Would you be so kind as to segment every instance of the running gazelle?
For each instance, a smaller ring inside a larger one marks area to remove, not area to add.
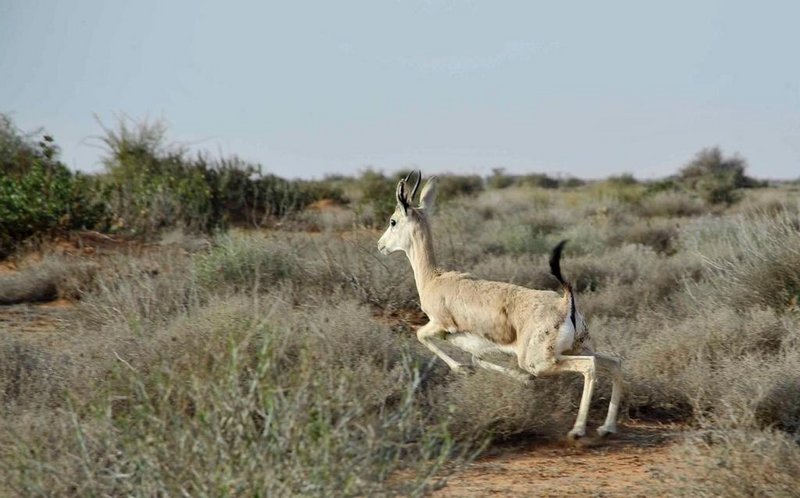
[[[418,173],[413,187],[409,189],[412,172],[398,183],[396,191],[397,205],[387,229],[378,242],[378,249],[385,255],[402,250],[410,261],[423,311],[430,321],[416,332],[418,339],[455,371],[463,371],[464,367],[439,348],[433,339],[444,340],[473,355],[473,364],[500,373],[527,384],[535,377],[567,372],[578,372],[584,376],[584,385],[577,418],[567,437],[575,439],[585,435],[588,410],[595,382],[595,372],[599,368],[611,374],[612,394],[605,422],[597,431],[601,437],[616,431],[616,421],[622,385],[621,365],[618,359],[594,352],[586,323],[577,308],[572,285],[561,275],[560,260],[565,241],[560,242],[551,252],[550,267],[553,276],[562,284],[564,294],[543,290],[535,290],[507,283],[481,280],[464,273],[439,270],[436,265],[429,221],[436,195],[435,178],[429,179],[423,187],[418,205],[412,205],[422,175]],[[516,357],[519,368],[509,368],[486,361],[483,357],[488,352],[502,352]]]

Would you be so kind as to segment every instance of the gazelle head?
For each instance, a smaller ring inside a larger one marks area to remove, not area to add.
[[[423,232],[428,229],[427,216],[432,212],[436,194],[436,188],[435,177],[430,178],[426,183],[420,195],[420,202],[418,206],[413,206],[414,197],[419,186],[421,178],[421,172],[416,172],[416,179],[413,188],[409,189],[410,179],[415,172],[412,172],[398,182],[396,192],[397,206],[389,221],[389,226],[378,241],[378,247],[381,253],[385,255],[398,251],[408,252],[413,240],[420,237]]]

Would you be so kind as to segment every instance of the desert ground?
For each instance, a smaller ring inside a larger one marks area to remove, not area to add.
[[[564,437],[575,416],[581,383],[579,375],[540,379],[525,387],[488,370],[457,376],[417,342],[413,331],[424,323],[408,262],[402,255],[381,256],[375,247],[382,227],[371,227],[353,206],[324,201],[275,226],[231,229],[211,236],[173,229],[147,241],[87,231],[72,233],[16,253],[3,262],[0,279],[6,304],[0,308],[0,455],[3,495],[215,495],[652,496],[795,496],[800,465],[797,436],[800,425],[800,319],[797,302],[800,285],[800,198],[796,185],[750,189],[732,205],[712,205],[687,192],[646,192],[646,186],[606,183],[554,189],[515,185],[443,200],[432,222],[439,265],[534,288],[558,289],[545,260],[557,240],[570,239],[561,267],[574,283],[598,350],[619,356],[624,364],[625,386],[619,433],[604,440],[590,437],[572,444]],[[608,402],[609,386],[601,381],[591,408],[590,428],[598,425]]]
[[[377,244],[397,203],[395,186],[406,171],[387,175],[375,170],[317,180],[285,180],[240,159],[194,155],[165,141],[165,127],[121,121],[117,129],[105,129],[103,172],[89,175],[71,171],[61,161],[54,137],[24,135],[3,114],[0,131],[0,496],[797,496],[800,465],[800,183],[749,178],[744,158],[705,148],[668,178],[644,181],[627,174],[592,181],[541,174],[439,175],[436,205],[427,205],[437,266],[535,289],[563,290],[547,264],[554,245],[568,239],[560,267],[571,284],[597,351],[621,360],[624,380],[618,432],[602,440],[594,435],[610,402],[610,381],[600,374],[589,411],[589,433],[573,443],[566,436],[575,419],[583,382],[582,375],[539,376],[526,385],[484,368],[456,373],[417,340],[415,332],[426,323],[408,259],[402,254],[380,255]],[[470,356],[445,343],[440,346],[464,365]],[[486,360],[513,367],[513,359],[488,356]]]

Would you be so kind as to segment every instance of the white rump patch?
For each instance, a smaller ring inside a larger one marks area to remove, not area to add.
[[[576,331],[572,321],[568,315],[566,319],[559,329],[555,345],[555,352],[556,356],[560,356],[563,352],[571,349],[574,343]]]

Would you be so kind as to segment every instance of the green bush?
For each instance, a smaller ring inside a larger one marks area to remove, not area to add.
[[[290,181],[271,174],[263,174],[260,166],[245,162],[235,157],[213,161],[202,155],[191,160],[184,149],[166,146],[165,128],[162,124],[142,123],[134,126],[122,119],[117,130],[105,129],[104,142],[108,151],[105,163],[108,174],[106,179],[111,191],[111,210],[115,214],[117,229],[145,235],[154,233],[166,227],[178,225],[190,230],[208,232],[231,223],[259,226],[276,217],[282,217],[301,210],[318,199],[327,198],[341,203],[345,201],[342,191],[318,182]]]
[[[396,180],[384,176],[382,172],[367,169],[363,171],[357,183],[362,195],[361,199],[357,207],[363,222],[369,226],[380,226],[388,222],[388,218],[394,210],[396,205],[395,191],[396,185]],[[398,173],[397,179],[404,173]]]
[[[492,175],[487,178],[486,183],[487,187],[491,189],[504,189],[514,185],[517,179],[515,176],[507,174],[506,173],[504,168],[494,168],[492,171]]]
[[[483,179],[477,175],[453,175],[449,174],[438,177],[438,190],[437,199],[441,202],[450,200],[464,196],[474,196],[483,191]]]
[[[639,183],[634,176],[630,173],[624,173],[620,175],[613,175],[607,178],[606,182],[612,185],[624,186],[635,185]]]
[[[35,235],[52,233],[57,230],[92,228],[102,223],[106,217],[104,205],[98,200],[96,191],[97,185],[92,179],[83,175],[71,173],[67,167],[57,160],[58,149],[51,137],[47,135],[37,144],[22,136],[7,117],[0,115],[0,205],[0,258],[8,255],[22,242]]]
[[[573,177],[569,177],[562,181],[562,186],[568,188],[575,188],[580,187],[586,184],[584,180],[577,178]]]
[[[519,179],[519,183],[524,186],[529,186],[541,188],[552,189],[558,188],[560,184],[560,181],[545,174],[534,173],[532,174],[524,175]]]
[[[212,192],[212,197],[215,210],[220,211],[226,223],[260,226],[275,217],[282,217],[300,210],[319,199],[328,199],[342,205],[347,202],[341,190],[324,182],[286,180],[272,174],[264,174],[260,165],[255,165],[233,157],[199,165],[204,171]]]
[[[678,172],[680,181],[689,188],[697,191],[708,203],[729,205],[739,200],[740,196],[736,189],[757,187],[760,183],[745,175],[747,164],[746,160],[737,155],[725,158],[718,146],[704,149],[697,153],[694,159]]]
[[[115,229],[136,234],[152,234],[165,227],[179,225],[190,230],[209,230],[221,224],[221,213],[213,208],[211,188],[206,180],[205,163],[201,160],[197,162],[187,160],[185,151],[177,148],[170,148],[165,143],[166,127],[160,123],[150,124],[146,122],[132,126],[124,120],[120,120],[116,131],[104,127],[105,135],[102,139],[107,149],[107,155],[103,160],[107,173],[107,181],[111,192],[109,203],[115,218]]]

